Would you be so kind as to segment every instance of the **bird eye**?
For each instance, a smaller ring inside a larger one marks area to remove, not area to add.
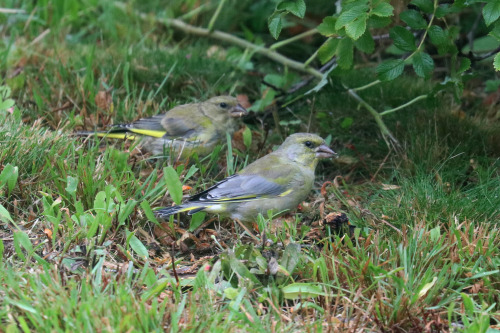
[[[221,108],[226,108],[228,105],[225,103],[223,102],[219,104]]]
[[[306,147],[311,148],[313,147],[313,143],[311,141],[307,141],[304,143]]]

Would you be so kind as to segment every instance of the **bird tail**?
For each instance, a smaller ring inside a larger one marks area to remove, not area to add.
[[[178,213],[184,212],[188,212],[188,215],[191,215],[195,213],[203,210],[208,207],[204,206],[197,205],[193,205],[185,204],[187,205],[183,205],[167,207],[155,211],[156,216],[157,216],[164,219],[171,215]]]
[[[80,131],[82,132],[78,132],[74,133],[74,135],[79,136],[91,136],[95,135],[98,137],[116,139],[125,139],[134,140],[138,137],[132,133],[128,131],[114,132],[113,131],[109,132],[104,132]]]

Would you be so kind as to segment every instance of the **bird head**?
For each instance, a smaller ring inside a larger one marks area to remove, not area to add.
[[[244,116],[248,114],[248,111],[244,107],[240,105],[235,97],[229,96],[218,96],[210,98],[207,102],[210,106],[208,110],[209,116],[216,118],[227,118],[228,116],[231,118],[239,118]]]
[[[317,135],[308,133],[297,133],[289,136],[279,148],[276,152],[279,153],[284,153],[290,160],[315,168],[319,160],[323,158],[330,158],[336,155],[336,153],[328,147],[324,139]]]

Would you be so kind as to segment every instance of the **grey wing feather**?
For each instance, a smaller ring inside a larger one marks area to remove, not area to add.
[[[166,135],[170,137],[183,137],[185,138],[190,137],[196,134],[198,127],[195,122],[189,122],[181,118],[165,118],[162,122],[163,130],[166,130]]]
[[[182,137],[187,138],[192,136],[196,133],[198,127],[196,123],[192,122],[188,123],[188,121],[181,118],[169,117],[164,114],[160,114],[149,118],[143,118],[136,121],[130,124],[115,125],[112,129],[139,129],[159,131],[166,131],[165,137],[175,138]]]
[[[247,200],[255,198],[260,198],[270,196],[276,196],[286,191],[286,187],[270,181],[263,177],[253,174],[247,175],[236,175],[229,177],[206,190],[190,198],[189,201],[207,201],[211,202],[224,201],[231,201],[227,199],[240,200]]]
[[[164,116],[164,114],[160,114],[149,118],[143,118],[129,124],[122,124],[114,125],[113,128],[118,129],[133,129],[131,128],[137,129],[154,130],[159,131],[163,131],[166,129],[162,127],[161,121]]]

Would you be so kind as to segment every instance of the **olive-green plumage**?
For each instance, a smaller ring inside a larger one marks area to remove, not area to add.
[[[146,150],[158,155],[178,156],[183,160],[195,152],[201,156],[209,154],[218,143],[226,142],[226,131],[232,135],[238,127],[238,118],[247,114],[247,110],[240,105],[235,97],[227,96],[217,96],[203,102],[177,106],[165,113],[148,118],[140,119],[130,124],[114,125],[108,132],[80,132],[79,135],[87,135],[96,134],[101,137],[111,138],[140,140],[140,145]]]
[[[314,173],[319,159],[332,157],[336,154],[328,147],[323,139],[317,135],[305,133],[298,133],[289,136],[277,150],[257,160],[236,174],[225,179],[206,190],[191,197],[187,202],[182,205],[164,208],[156,212],[158,216],[163,218],[179,212],[187,212],[191,214],[198,211],[204,211],[226,215],[244,222],[254,221],[259,213],[265,214],[268,210],[279,213],[294,209],[306,198],[312,188],[315,177]]]

